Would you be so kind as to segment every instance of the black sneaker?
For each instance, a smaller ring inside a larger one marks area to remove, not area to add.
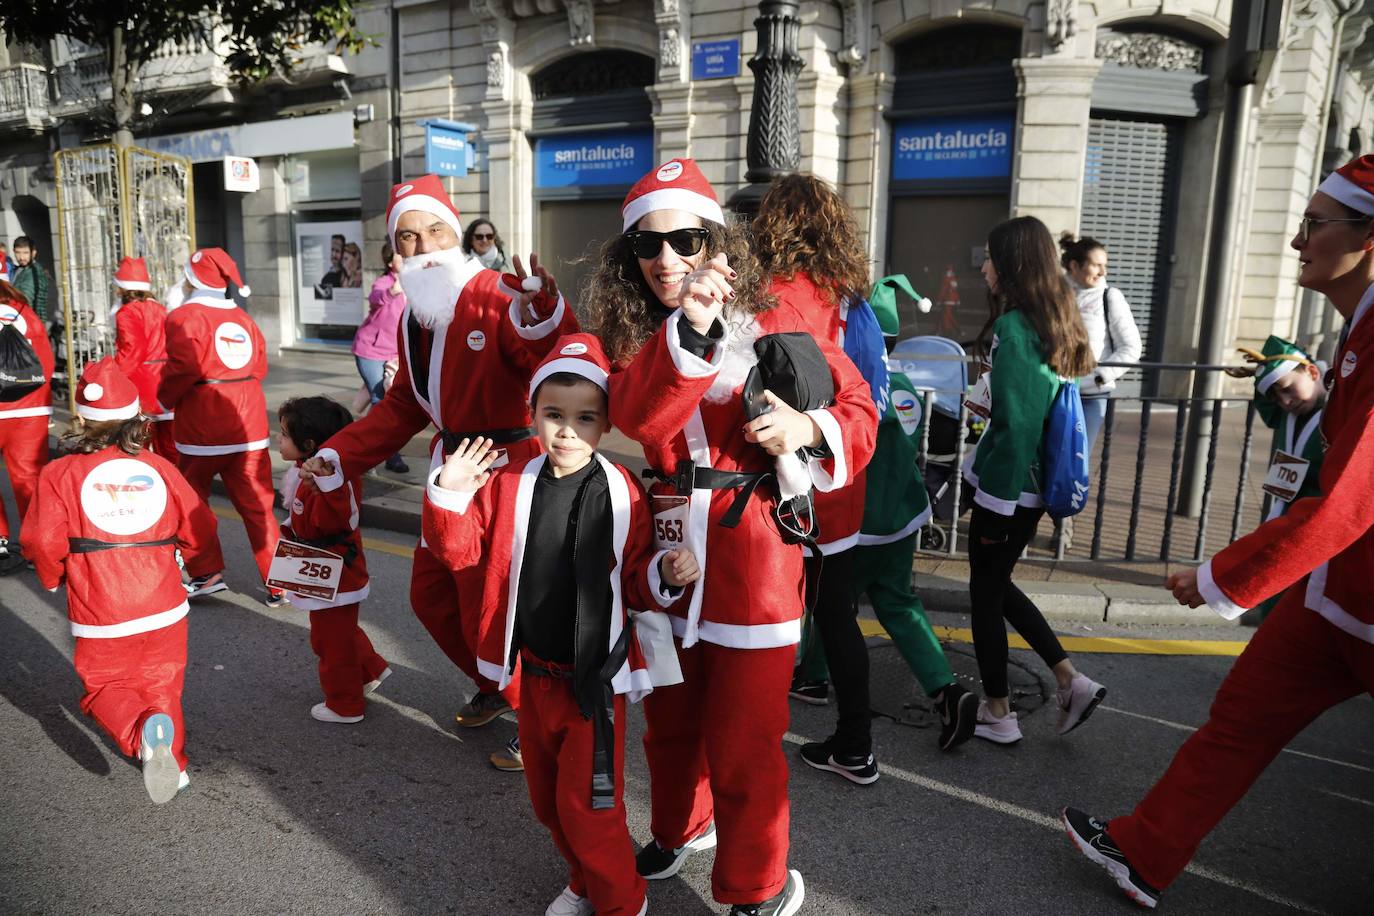
[[[804,900],[804,883],[799,872],[795,870],[789,870],[783,890],[777,895],[763,902],[752,904],[735,904],[729,912],[730,916],[792,916],[799,911]]]
[[[391,472],[404,474],[409,472],[409,466],[399,454],[395,454],[387,459],[385,463],[385,469]]]
[[[1107,833],[1105,824],[1081,811],[1073,808],[1064,808],[1061,814],[1061,819],[1068,836],[1077,849],[1091,861],[1103,867],[1114,879],[1119,887],[1135,902],[1144,908],[1155,908],[1161,893],[1144,881]]]
[[[877,781],[880,775],[872,752],[865,755],[851,755],[835,753],[830,741],[806,744],[801,747],[800,753],[804,761],[813,768],[832,771],[852,782],[861,785],[869,785]]]
[[[975,695],[955,682],[942,690],[936,703],[936,709],[940,717],[941,727],[939,738],[939,748],[943,751],[948,751],[963,743],[973,736],[976,725],[978,701]]]
[[[264,604],[271,609],[278,609],[287,606],[289,602],[287,596],[283,590],[275,588],[267,588],[267,596],[264,600]]]
[[[828,704],[829,681],[825,680],[804,681],[795,676],[789,689],[789,697],[811,705],[822,706]]]
[[[10,551],[8,538],[0,536],[0,576],[5,576],[24,568],[26,564],[23,557],[17,550],[13,552]],[[28,568],[32,568],[31,563]]]
[[[457,724],[462,727],[473,728],[484,726],[496,718],[511,710],[509,702],[499,693],[486,693],[478,692],[460,710],[456,717]]]
[[[229,589],[223,578],[222,573],[216,572],[211,574],[192,578],[184,585],[189,598],[197,598]]]
[[[660,846],[656,840],[652,841],[636,854],[636,868],[638,873],[648,880],[657,880],[672,877],[680,870],[691,853],[714,848],[717,844],[716,830],[712,822],[702,833],[688,841],[684,846],[669,850]]]

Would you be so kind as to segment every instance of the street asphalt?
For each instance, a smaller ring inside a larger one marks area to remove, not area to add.
[[[545,830],[533,819],[522,777],[495,771],[486,761],[515,731],[508,720],[472,732],[454,727],[453,715],[473,687],[436,648],[408,607],[408,540],[388,532],[366,532],[387,547],[369,550],[373,594],[363,607],[363,625],[395,670],[359,725],[326,725],[309,718],[320,694],[303,611],[264,608],[240,524],[220,520],[233,591],[193,605],[185,699],[191,787],[163,808],[149,803],[138,772],[81,713],[63,593],[45,594],[29,572],[0,581],[0,914],[541,914],[567,877]],[[1070,737],[1055,738],[1050,675],[1029,652],[1012,651],[1025,741],[1009,749],[976,741],[943,755],[919,694],[881,638],[873,639],[875,705],[894,716],[874,719],[882,779],[861,788],[801,764],[796,743],[827,736],[834,708],[794,705],[786,748],[791,764],[791,865],[805,876],[807,914],[1109,914],[1133,911],[1106,874],[1072,851],[1056,821],[1059,808],[1069,803],[1105,816],[1127,812],[1198,724],[1233,657],[1079,652],[1075,664],[1110,688],[1104,707]],[[1201,848],[1192,869],[1167,890],[1160,909],[1178,914],[1370,913],[1374,832],[1374,704],[1365,696],[1330,711],[1301,734]],[[650,912],[686,916],[726,911],[711,900],[708,852],[691,859],[679,877],[650,885]],[[648,840],[648,779],[642,751],[643,715],[630,712],[626,788],[630,830],[637,844]],[[1083,646],[1112,650],[1114,637],[1234,642],[1249,632],[1233,628],[1064,627],[1061,632],[1100,638]],[[949,643],[956,672],[972,682],[971,646]],[[932,614],[943,627],[968,627],[960,614]]]

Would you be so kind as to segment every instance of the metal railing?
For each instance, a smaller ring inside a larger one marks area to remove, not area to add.
[[[21,63],[0,71],[0,125],[20,124],[33,129],[42,129],[49,117],[48,79],[46,70],[40,65]]]

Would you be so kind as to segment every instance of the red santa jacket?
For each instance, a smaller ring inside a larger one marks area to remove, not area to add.
[[[441,333],[422,328],[412,338],[409,305],[403,313],[398,327],[399,370],[387,395],[362,418],[331,438],[318,453],[345,477],[358,476],[400,449],[411,437],[432,423],[437,429],[462,434],[530,427],[532,422],[526,398],[531,375],[558,337],[578,331],[577,320],[560,295],[551,317],[531,327],[522,327],[518,321],[518,293],[503,284],[499,272],[483,269],[478,260],[467,261],[469,275],[456,300],[454,319]],[[539,451],[538,441],[532,438],[508,446],[505,459],[497,462],[496,467],[530,457]],[[442,463],[445,454],[440,434],[431,441],[432,469]],[[416,356],[428,364],[417,371],[411,362]]]
[[[195,456],[222,455],[268,448],[270,444],[266,404],[261,385],[269,370],[264,337],[255,322],[221,293],[200,291],[168,315],[165,322],[167,360],[156,396],[163,406],[176,411],[174,437],[179,453]]]
[[[837,490],[815,493],[814,507],[819,529],[818,547],[823,555],[838,553],[858,544],[866,493],[866,468],[853,474],[849,484]],[[844,360],[850,360],[843,350],[846,307],[833,305],[807,274],[799,274],[788,280],[775,280],[768,291],[781,301],[793,306],[809,321],[816,336],[834,344]],[[804,546],[805,552],[810,553],[810,546]]]
[[[282,536],[344,556],[346,561],[334,600],[325,600],[290,592],[287,596],[294,607],[311,611],[353,604],[367,599],[370,588],[359,523],[359,508],[361,501],[361,481],[354,477],[342,485],[332,485],[326,480],[302,481],[298,464],[285,471],[281,486],[282,503],[288,513],[282,524]]]
[[[773,460],[758,446],[745,440],[741,391],[749,369],[757,362],[752,343],[761,335],[788,332],[813,333],[812,323],[786,301],[755,316],[737,316],[727,322],[725,338],[705,361],[680,346],[677,315],[670,315],[631,362],[613,373],[610,384],[611,422],[643,446],[646,458],[654,468],[673,475],[680,460],[723,471],[772,472]],[[690,493],[686,542],[700,565],[703,577],[691,587],[690,597],[672,607],[674,631],[688,648],[699,639],[735,648],[770,648],[798,643],[803,605],[801,548],[783,543],[771,514],[777,498],[771,487],[760,487],[746,504],[739,526],[727,529],[718,523],[734,501],[738,491],[696,488]],[[808,464],[816,490],[826,492],[844,487],[866,465],[874,448],[877,417],[868,386],[852,362],[827,339],[816,340],[828,362],[837,394],[833,407],[808,412],[821,429],[832,457]],[[653,495],[671,494],[672,488],[660,482],[650,489]]]
[[[177,545],[193,551],[216,539],[216,519],[170,462],[146,450],[131,456],[113,445],[92,454],[70,455],[47,464],[40,473],[36,492],[23,523],[25,556],[34,563],[41,584],[52,591],[65,580],[72,633],[83,638],[111,638],[146,632],[174,624],[188,613],[187,597],[175,555]],[[103,544],[160,542],[166,544],[100,550]]]
[[[1338,628],[1366,642],[1374,643],[1374,498],[1369,497],[1370,480],[1374,480],[1374,316],[1374,288],[1369,287],[1351,321],[1347,339],[1335,357],[1332,383],[1320,428],[1328,446],[1320,471],[1321,495],[1294,501],[1283,515],[1264,524],[1214,556],[1198,570],[1198,589],[1210,607],[1230,619],[1306,577],[1305,604]]]
[[[149,298],[132,300],[119,306],[115,312],[116,338],[115,360],[118,367],[137,387],[140,398],[141,413],[158,420],[172,420],[173,412],[163,408],[156,395],[167,358],[165,330],[167,311],[158,301]]]
[[[515,630],[515,612],[535,484],[547,458],[543,453],[496,474],[475,495],[438,488],[438,470],[431,472],[422,517],[423,533],[429,548],[444,565],[456,571],[481,565],[484,580],[477,666],[482,674],[505,688],[511,680],[510,659]],[[607,478],[612,516],[611,606],[608,652],[615,646],[628,620],[630,609],[646,609],[636,616],[635,640],[630,641],[628,659],[611,679],[614,691],[636,701],[657,685],[669,683],[651,675],[647,659],[673,652],[669,627],[656,625],[662,614],[647,610],[652,607],[668,607],[673,601],[661,580],[659,562],[665,552],[653,550],[649,512],[643,489],[631,472],[596,454]],[[676,669],[675,655],[669,667]]]
[[[28,305],[16,302],[0,302],[0,324],[14,324],[30,343],[38,358],[48,382],[18,400],[10,402],[0,402],[0,420],[52,415],[51,380],[54,370],[54,358],[44,323]]]

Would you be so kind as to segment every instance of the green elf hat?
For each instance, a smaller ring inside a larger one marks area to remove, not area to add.
[[[1254,374],[1256,391],[1264,396],[1278,379],[1303,365],[1315,365],[1314,361],[1300,348],[1291,342],[1272,334],[1266,341],[1260,354],[1242,347],[1239,352],[1243,353],[1247,360],[1255,365]]]
[[[869,302],[876,316],[884,337],[895,337],[899,333],[900,323],[896,303],[896,294],[899,289],[904,292],[914,300],[921,312],[928,313],[932,306],[931,300],[918,294],[913,288],[904,274],[885,276],[875,282],[869,297]]]

